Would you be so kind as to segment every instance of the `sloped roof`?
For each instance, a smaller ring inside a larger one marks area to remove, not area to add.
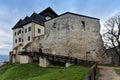
[[[41,25],[44,26],[44,23],[46,20],[44,17],[35,13],[33,13],[30,17],[32,21]]]
[[[12,29],[21,28],[24,25],[30,22],[34,22],[41,25],[44,26],[44,22],[49,21],[50,21],[45,19],[46,16],[50,16],[53,19],[61,16],[66,14],[72,14],[72,15],[81,16],[81,17],[87,17],[88,18],[99,20],[98,18],[90,17],[90,16],[86,16],[86,15],[80,15],[81,14],[71,13],[71,12],[67,12],[60,15],[58,15],[57,13],[55,13],[55,11],[49,7],[44,10],[38,14],[37,13],[34,13],[29,17],[27,16],[23,20],[21,18]],[[50,20],[52,20],[50,19]]]
[[[12,29],[20,28],[24,25],[30,22],[34,22],[43,26],[44,26],[44,22],[47,20],[42,16],[37,14],[38,13],[33,13],[30,17],[26,16],[23,20],[21,18]]]
[[[70,12],[66,12],[58,16],[61,16],[67,14],[77,15],[78,16],[85,17],[98,20],[100,19],[94,17],[83,15]]]
[[[58,14],[51,8],[49,7],[47,8],[38,14],[43,16],[45,16],[43,17],[50,16],[53,18],[58,17]]]
[[[62,14],[57,17],[56,18],[60,17],[64,15],[69,14],[79,16],[88,18],[98,20],[99,20],[101,19],[89,16],[78,14],[70,12],[66,12]],[[45,22],[52,20],[52,19],[48,20]],[[53,19],[55,19],[54,17]]]

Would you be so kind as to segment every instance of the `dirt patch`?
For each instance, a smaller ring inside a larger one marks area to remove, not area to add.
[[[120,68],[116,67],[112,67],[102,66],[97,67],[99,68],[99,79],[97,80],[120,80],[120,77],[117,73],[116,75],[115,69],[120,69]]]

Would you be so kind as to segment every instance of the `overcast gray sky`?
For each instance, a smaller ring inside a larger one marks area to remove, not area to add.
[[[50,7],[54,10],[59,14],[66,12],[71,12],[80,14],[94,17],[102,19],[100,20],[101,22],[102,28],[105,21],[110,17],[114,15],[120,11],[120,5],[119,7],[120,0],[0,0],[0,54],[9,54],[9,52],[12,48],[12,31],[11,29],[20,18],[22,18],[22,19],[27,15],[31,15],[34,11],[38,13],[48,7]]]

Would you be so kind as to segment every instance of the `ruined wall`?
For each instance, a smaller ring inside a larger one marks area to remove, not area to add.
[[[103,45],[101,37],[99,31],[100,31],[100,27],[99,20],[86,17],[74,15],[72,14],[65,14],[61,16],[54,19],[50,20],[45,23],[45,36],[43,44],[42,44],[44,48],[43,47],[43,52],[48,52],[54,54],[70,56],[75,57],[82,59],[93,60],[100,61],[98,60],[102,59],[100,55],[103,53]],[[83,22],[85,23],[84,27],[82,23]]]

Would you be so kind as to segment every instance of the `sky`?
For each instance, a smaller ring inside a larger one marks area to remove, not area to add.
[[[106,21],[111,17],[120,12],[120,4],[119,6],[120,0],[0,0],[0,55],[7,55],[10,53],[8,52],[12,50],[12,37],[13,39],[12,33],[12,29],[11,29],[16,23],[19,19],[23,19],[26,15],[30,16],[33,12],[39,13],[40,12],[48,7],[51,7],[57,14],[61,14],[67,12],[71,12],[79,14],[84,15],[95,17],[100,19],[101,27],[101,33],[104,29],[104,26],[103,26],[105,22]]]

